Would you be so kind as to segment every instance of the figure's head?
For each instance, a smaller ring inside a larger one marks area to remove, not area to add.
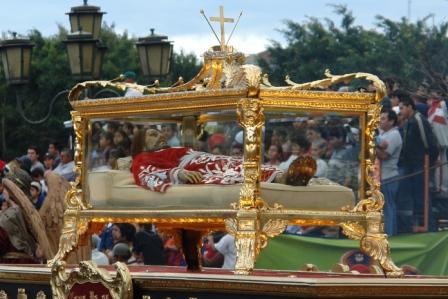
[[[382,111],[380,117],[380,128],[385,131],[388,131],[397,125],[397,117],[396,113],[392,110],[384,110],[386,111]]]
[[[59,144],[57,142],[53,142],[53,141],[49,143],[48,149],[48,153],[49,153],[53,155],[57,155],[55,154],[59,153]]]
[[[109,132],[101,132],[99,142],[99,147],[102,149],[104,149],[113,145],[113,134]]]
[[[412,117],[415,112],[416,108],[416,106],[413,100],[409,97],[406,97],[402,99],[401,98],[399,106],[400,108],[400,112],[401,116],[405,119],[410,119],[408,118]]]
[[[30,190],[31,198],[34,199],[38,198],[41,192],[41,186],[40,182],[36,181],[32,181],[31,183]]]
[[[321,138],[321,133],[318,127],[313,126],[308,128],[306,132],[306,138],[309,140],[307,141],[313,142]]]
[[[125,82],[128,83],[135,83],[136,79],[136,73],[132,71],[127,71],[123,74]]]
[[[29,146],[27,152],[28,158],[30,159],[32,163],[36,163],[34,162],[38,161],[39,155],[39,151],[37,147],[35,146]]]
[[[326,143],[324,140],[319,140],[314,142],[313,142],[311,146],[311,156],[315,159],[320,159],[324,153],[326,149],[327,144]]]
[[[337,127],[332,127],[329,131],[329,143],[334,149],[338,149],[344,146],[346,138],[346,130],[341,126],[335,126]]]
[[[61,152],[61,160],[62,164],[66,164],[72,161],[72,154],[70,150],[68,149],[63,149]]]
[[[155,128],[148,128],[145,133],[144,139],[145,143],[145,149],[148,150],[155,150],[164,146],[166,146],[166,139],[162,132]]]
[[[54,155],[48,152],[48,153],[45,154],[44,159],[44,163],[45,169],[53,169],[54,161]]]
[[[174,136],[176,134],[177,130],[177,125],[173,123],[174,124],[166,124],[162,125],[162,132],[166,139],[168,140]]]
[[[273,144],[269,147],[268,152],[268,157],[269,161],[273,162],[274,161],[281,161],[283,156],[283,153],[282,148],[280,145],[276,144]]]

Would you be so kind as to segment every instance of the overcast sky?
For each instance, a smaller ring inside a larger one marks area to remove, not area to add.
[[[114,23],[118,32],[128,31],[130,35],[138,37],[149,35],[149,28],[155,28],[157,33],[162,33],[168,35],[170,40],[174,41],[175,50],[183,49],[187,52],[194,52],[199,55],[212,45],[216,44],[216,40],[199,11],[203,9],[208,17],[219,15],[219,6],[224,5],[225,16],[236,19],[242,10],[243,14],[230,43],[239,50],[247,54],[260,52],[268,45],[270,38],[282,42],[282,35],[276,30],[284,28],[283,21],[287,19],[302,22],[309,16],[321,18],[329,18],[338,21],[330,4],[345,4],[353,13],[356,19],[355,23],[370,28],[374,26],[376,15],[381,15],[396,20],[408,15],[410,7],[411,20],[415,20],[431,14],[435,16],[429,20],[437,24],[448,19],[448,0],[346,0],[342,1],[332,0],[198,0],[191,1],[183,0],[128,0],[124,1],[112,0],[90,0],[88,4],[100,6],[102,11],[107,12],[102,19],[109,24]],[[16,31],[20,34],[26,34],[29,29],[36,29],[47,36],[57,33],[57,23],[69,28],[68,16],[64,14],[69,11],[72,6],[82,5],[82,0],[18,0],[14,1],[0,0],[0,32]],[[231,31],[233,25],[226,25],[226,33]],[[214,24],[219,36],[219,24]]]

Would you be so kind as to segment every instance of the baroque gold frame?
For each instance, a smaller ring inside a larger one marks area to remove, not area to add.
[[[168,228],[180,227],[201,230],[225,226],[230,234],[235,236],[237,252],[236,274],[248,274],[253,270],[256,258],[262,248],[266,246],[268,239],[281,233],[288,224],[311,225],[339,225],[349,238],[360,240],[361,249],[379,262],[386,274],[395,277],[404,274],[391,260],[387,236],[383,233],[382,212],[384,201],[379,182],[372,176],[375,156],[374,131],[378,125],[380,109],[379,101],[385,96],[385,85],[378,77],[365,73],[355,73],[337,76],[327,71],[325,79],[303,84],[297,84],[286,78],[287,87],[274,87],[255,65],[243,65],[244,57],[241,53],[211,50],[204,54],[204,66],[197,76],[187,83],[179,82],[172,87],[164,88],[109,81],[90,81],[78,84],[70,91],[69,100],[74,110],[72,114],[76,139],[75,165],[78,176],[66,198],[68,205],[64,218],[64,226],[57,255],[48,263],[52,266],[64,259],[71,250],[76,247],[82,235],[87,232],[91,223],[124,222],[152,222]],[[245,180],[240,192],[240,200],[232,208],[220,210],[109,210],[92,206],[88,201],[84,189],[86,171],[85,167],[86,139],[90,130],[89,125],[91,119],[151,115],[159,118],[158,114],[180,112],[196,113],[213,109],[236,109],[239,122],[245,131],[244,150],[244,166]],[[325,111],[336,111],[360,115],[363,138],[362,154],[363,182],[362,197],[355,207],[344,208],[340,211],[321,211],[295,210],[278,205],[268,206],[260,196],[261,128],[264,123],[264,109],[279,109]],[[80,99],[82,92],[91,87],[115,88],[123,91],[130,86],[143,92],[144,96],[132,98]],[[371,81],[376,89],[376,93],[338,92],[324,90],[335,84],[348,82],[354,79],[365,79]]]

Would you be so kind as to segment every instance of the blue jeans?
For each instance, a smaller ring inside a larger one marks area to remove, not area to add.
[[[385,233],[389,236],[397,235],[397,213],[396,202],[398,194],[399,186],[399,181],[394,181],[389,183],[387,182],[397,178],[398,177],[393,177],[382,181],[381,190],[384,196],[384,229]]]

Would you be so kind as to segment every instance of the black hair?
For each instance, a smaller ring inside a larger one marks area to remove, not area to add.
[[[34,145],[30,145],[29,147],[28,145],[28,151],[30,149],[35,151],[38,156],[40,152],[39,151],[38,147]]]
[[[61,147],[59,143],[57,141],[51,140],[49,143],[49,145],[53,145],[54,146],[56,150],[60,151]]]
[[[121,236],[128,242],[132,242],[134,238],[136,231],[135,227],[132,224],[128,223],[116,223],[113,225],[116,225],[120,230]]]
[[[393,121],[393,125],[395,126],[396,125],[398,121],[398,117],[394,110],[390,109],[385,109],[380,112],[382,113],[386,113],[389,121]]]
[[[402,105],[410,107],[411,107],[415,112],[416,108],[414,101],[409,97],[411,96],[406,96],[408,97],[403,97],[405,98],[400,99],[400,103],[402,103]]]
[[[37,167],[33,169],[30,174],[32,178],[36,178],[40,176],[44,177],[44,171],[41,167]]]
[[[105,138],[106,140],[110,142],[110,144],[113,144],[113,139],[114,135],[110,132],[103,132],[105,131],[101,132],[100,136]]]
[[[409,95],[407,92],[406,92],[402,90],[398,89],[396,90],[395,90],[389,94],[389,96],[390,98],[395,97],[397,97],[400,101],[405,98],[410,96]]]
[[[337,126],[329,128],[328,136],[331,137],[337,138],[341,138],[344,140],[345,140],[347,132],[342,126]]]
[[[311,145],[311,144],[306,137],[300,134],[296,136],[295,136],[292,141],[300,146],[300,148],[305,149],[303,150],[308,151]]]

